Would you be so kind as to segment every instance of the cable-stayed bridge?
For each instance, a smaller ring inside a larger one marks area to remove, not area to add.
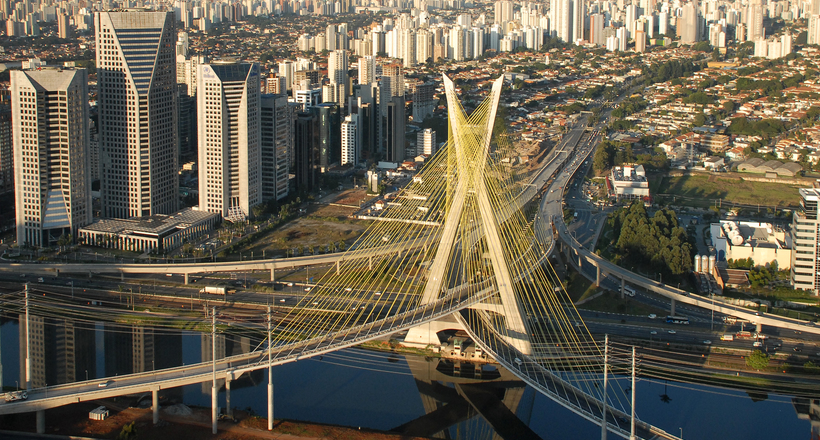
[[[223,378],[228,382],[243,373],[326,353],[408,329],[407,343],[436,344],[438,330],[463,327],[476,343],[528,384],[577,414],[624,438],[676,438],[639,420],[630,431],[623,421],[629,416],[627,400],[620,389],[607,389],[602,381],[604,355],[584,326],[574,324],[583,321],[561,287],[561,282],[545,257],[552,236],[535,222],[526,202],[532,199],[548,176],[543,173],[532,177],[514,160],[518,155],[504,133],[503,122],[496,124],[496,115],[504,78],[495,81],[485,100],[468,115],[457,98],[455,85],[445,77],[450,135],[446,147],[429,161],[409,185],[397,193],[382,216],[392,221],[375,221],[349,251],[335,260],[336,270],[327,273],[317,284],[269,333],[268,342],[254,352],[200,364],[117,377],[110,387],[98,388],[98,380],[31,390],[27,401],[0,405],[0,414],[35,411],[75,402],[124,394],[153,391],[156,421],[157,390]],[[456,321],[443,322],[439,319],[455,314]]]

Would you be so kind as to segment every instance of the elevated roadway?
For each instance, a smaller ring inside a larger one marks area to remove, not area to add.
[[[820,328],[801,320],[773,315],[762,315],[745,308],[711,300],[642,276],[621,267],[584,248],[570,233],[564,220],[562,203],[565,191],[570,180],[594,150],[594,144],[587,144],[573,151],[574,157],[567,161],[568,166],[555,179],[541,202],[539,220],[543,222],[551,220],[557,233],[560,243],[566,247],[564,250],[573,266],[586,277],[600,286],[607,275],[616,278],[623,286],[626,282],[669,299],[673,309],[676,302],[746,319],[759,326],[765,325],[785,329],[820,335]],[[594,266],[594,276],[582,269],[587,266]]]

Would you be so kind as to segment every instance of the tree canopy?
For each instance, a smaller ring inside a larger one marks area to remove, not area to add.
[[[628,207],[621,209],[609,215],[608,221],[614,232],[613,240],[615,244],[617,255],[621,260],[647,267],[651,270],[680,275],[692,270],[694,250],[684,227],[680,226],[675,212],[668,209],[657,210],[651,218],[642,202],[635,202]]]

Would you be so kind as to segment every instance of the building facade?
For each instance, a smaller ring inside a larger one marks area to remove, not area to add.
[[[127,218],[171,213],[177,211],[179,202],[177,121],[178,115],[175,54],[176,33],[173,12],[149,12],[141,10],[99,12],[95,16],[96,48],[96,64],[98,72],[99,143],[100,151],[102,212],[105,217]]]
[[[796,289],[811,291],[816,295],[820,295],[820,245],[820,217],[818,217],[818,205],[820,201],[820,187],[800,189],[801,207],[793,213],[791,232],[793,248],[791,267],[791,285]]]
[[[56,245],[61,236],[76,236],[77,229],[92,221],[90,160],[88,153],[89,135],[88,78],[86,69],[47,69],[11,72],[12,117],[14,121],[13,136],[15,174],[17,242],[20,246],[46,247]]]
[[[254,63],[225,62],[199,65],[198,77],[197,109],[199,184],[199,205],[202,210],[220,214],[230,221],[240,221],[251,215],[251,209],[262,201],[260,134],[260,81],[259,66]]]
[[[288,196],[289,182],[289,171],[290,155],[293,148],[293,106],[289,105],[286,95],[266,95],[261,96],[260,134],[262,197],[262,201],[280,200]]]

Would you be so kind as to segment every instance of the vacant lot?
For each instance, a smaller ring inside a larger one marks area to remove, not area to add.
[[[745,181],[737,177],[710,175],[692,175],[677,177],[661,177],[662,181],[658,184],[656,198],[661,195],[666,202],[706,207],[715,205],[717,199],[721,199],[724,206],[733,203],[741,205],[768,207],[780,207],[797,206],[799,202],[799,195],[797,189],[803,185],[794,186],[785,184]]]

